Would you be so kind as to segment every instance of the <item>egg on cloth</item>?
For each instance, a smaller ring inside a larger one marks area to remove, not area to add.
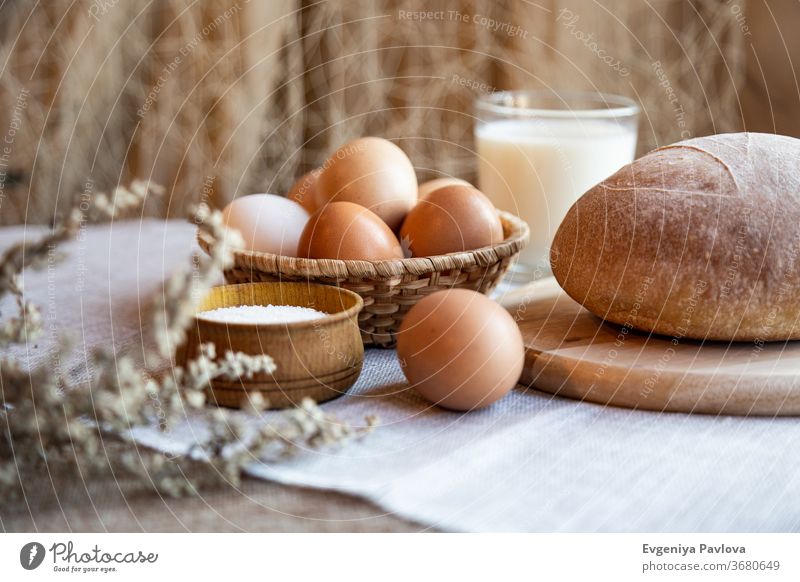
[[[244,242],[244,249],[287,256],[297,256],[298,241],[310,215],[300,204],[281,196],[270,194],[253,194],[234,199],[223,211],[223,221],[228,227],[239,231]]]
[[[287,194],[287,198],[298,203],[310,213],[316,212],[316,188],[321,169],[317,168],[308,172],[302,176],[296,181]]]
[[[413,166],[403,150],[388,140],[375,137],[365,137],[350,142],[338,149],[324,163],[316,186],[316,204],[318,208],[331,201],[344,201],[358,204],[367,208],[380,217],[393,231],[397,230],[408,212],[417,201],[418,184]]]
[[[423,257],[472,250],[500,243],[504,238],[502,224],[495,208],[490,200],[478,190],[470,186],[450,185],[431,192],[410,211],[404,222],[400,231],[400,239],[409,246],[413,257]]]
[[[510,313],[481,293],[462,289],[451,289],[434,293],[421,300],[406,314],[398,332],[397,351],[403,371],[411,386],[429,401],[445,408],[462,411],[484,408],[501,398],[517,384],[522,372],[524,361],[524,347],[521,333]]]
[[[441,177],[443,178],[438,178],[427,181],[419,185],[418,194],[419,199],[424,199],[427,195],[436,190],[445,186],[458,185],[472,187],[472,184],[462,179],[451,177]]]
[[[394,234],[384,222],[374,213],[360,205],[348,202],[331,202],[319,209],[309,220],[302,233],[298,246],[299,256],[316,259],[362,260],[375,261],[397,259],[403,258],[403,252],[399,242]]]

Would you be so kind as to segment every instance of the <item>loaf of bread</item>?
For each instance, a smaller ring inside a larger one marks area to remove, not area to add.
[[[800,139],[760,133],[734,133],[697,138],[656,149],[589,190],[573,205],[557,232],[551,250],[551,263],[556,278],[564,290],[593,313],[624,327],[681,338],[762,342],[800,338]]]

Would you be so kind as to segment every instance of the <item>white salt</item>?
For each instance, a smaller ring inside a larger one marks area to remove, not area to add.
[[[297,322],[314,320],[324,318],[327,314],[308,307],[275,305],[242,305],[244,306],[224,307],[198,313],[197,316],[206,320],[229,323],[272,324]]]

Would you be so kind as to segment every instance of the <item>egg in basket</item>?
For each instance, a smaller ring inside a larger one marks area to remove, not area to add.
[[[486,293],[493,289],[527,241],[530,233],[526,223],[514,215],[496,210],[490,200],[467,182],[454,178],[441,178],[419,185],[412,164],[404,152],[390,141],[372,136],[351,141],[334,152],[321,167],[301,177],[286,197],[268,194],[256,194],[238,198],[227,206],[223,215],[228,226],[241,232],[245,246],[234,250],[234,264],[224,273],[227,283],[270,281],[304,281],[338,286],[360,294],[365,304],[358,318],[364,344],[389,347],[395,344],[395,335],[407,311],[424,296],[442,289],[463,288]],[[217,242],[199,234],[199,244],[207,252]]]

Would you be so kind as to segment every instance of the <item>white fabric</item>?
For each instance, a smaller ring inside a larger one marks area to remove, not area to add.
[[[437,528],[460,531],[790,531],[800,530],[800,422],[794,419],[745,418],[639,412],[572,401],[521,388],[487,410],[462,414],[432,408],[406,385],[393,351],[368,350],[364,372],[349,394],[323,406],[346,421],[357,423],[367,414],[379,414],[382,424],[369,436],[338,450],[306,451],[291,460],[277,464],[254,463],[249,470],[252,475],[289,484],[333,489],[369,498],[387,510]],[[187,224],[147,221],[90,228],[82,251],[87,270],[83,294],[75,292],[76,243],[71,244],[69,261],[53,270],[49,284],[47,271],[27,276],[27,292],[46,308],[49,290],[55,288],[57,324],[79,335],[78,351],[113,340],[117,348],[140,350],[141,324],[149,325],[148,303],[167,273],[188,261],[194,230]],[[165,435],[146,428],[137,432],[140,442],[174,452],[187,447],[202,426],[190,421]],[[20,231],[8,228],[0,237],[0,244],[8,244]]]

